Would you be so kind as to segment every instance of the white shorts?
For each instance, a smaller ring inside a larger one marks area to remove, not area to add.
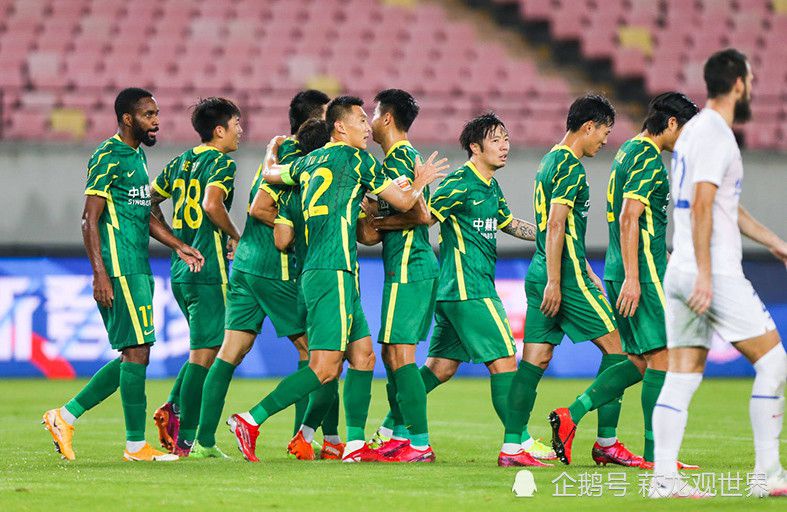
[[[710,307],[704,315],[698,316],[686,304],[693,290],[696,274],[679,271],[668,267],[664,282],[664,288],[666,299],[666,328],[668,348],[681,347],[702,347],[710,349],[714,330],[724,340],[732,343],[759,336],[776,329],[775,323],[749,281],[744,277],[713,275],[713,294]]]

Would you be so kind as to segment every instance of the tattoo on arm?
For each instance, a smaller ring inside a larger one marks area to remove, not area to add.
[[[509,224],[502,229],[503,232],[520,239],[525,240],[534,241],[536,234],[536,226],[532,223],[516,218],[514,218]]]

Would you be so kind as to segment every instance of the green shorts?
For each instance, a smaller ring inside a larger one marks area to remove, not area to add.
[[[667,344],[664,306],[665,300],[663,289],[660,283],[646,282],[640,283],[641,293],[640,299],[637,309],[632,317],[624,318],[615,309],[615,315],[624,352],[637,355],[656,350],[666,348]],[[622,281],[605,281],[611,304],[616,304],[619,296],[622,285]]]
[[[218,284],[172,283],[172,292],[189,325],[190,350],[219,347],[222,343],[224,334],[224,325],[227,285]]]
[[[428,357],[437,357],[467,362],[484,363],[505,357],[512,356],[516,353],[513,337],[503,304],[498,297],[458,301],[437,301],[435,313],[435,326],[430,342]]]
[[[106,308],[99,305],[98,308],[108,333],[109,340],[112,348],[119,351],[126,348],[155,342],[155,332],[152,314],[152,302],[154,286],[154,280],[151,274],[135,274],[112,278],[114,298],[111,307]]]
[[[285,281],[261,277],[233,269],[231,273],[227,297],[225,327],[228,330],[260,332],[264,319],[268,317],[274,326],[277,336],[282,337],[298,335],[305,332],[305,310],[298,300],[298,282],[294,280]]]
[[[378,338],[378,343],[393,344],[415,344],[427,338],[434,313],[437,288],[437,278],[406,283],[397,283],[385,282],[384,287],[381,314],[381,327]]]
[[[306,320],[306,330],[309,342],[309,350],[324,350],[345,351],[347,344],[371,335],[362,309],[354,274],[346,271],[325,269],[306,270],[300,277],[303,296],[307,311]]]
[[[593,284],[589,277],[585,276],[584,286],[562,286],[560,310],[555,317],[547,317],[540,310],[543,299],[543,293],[546,283],[526,280],[525,287],[527,302],[524,343],[549,343],[555,345],[560,344],[565,334],[575,343],[596,339],[615,330],[616,327],[613,310],[601,291]]]

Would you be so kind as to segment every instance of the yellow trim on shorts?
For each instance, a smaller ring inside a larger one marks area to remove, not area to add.
[[[655,286],[658,295],[661,302],[662,308],[666,308],[666,302],[664,292],[659,278],[651,248],[650,235],[647,230],[642,229],[643,250],[652,281]]]
[[[226,283],[222,283],[221,285],[223,298],[223,302],[225,307],[226,307],[227,297],[227,285]]]
[[[382,343],[389,343],[390,339],[396,302],[398,291],[399,283],[392,283],[391,292],[389,299],[389,303],[387,312],[386,317],[385,328]]]
[[[134,304],[133,299],[127,280],[125,276],[119,276],[118,279],[119,280],[126,304],[130,314],[132,323],[136,336],[138,344],[144,344],[144,336],[139,321],[139,319],[136,315],[136,308]]]
[[[501,336],[506,345],[509,356],[514,355],[514,351],[505,325],[497,311],[492,300],[489,298],[484,298],[483,300],[493,318]]]
[[[344,351],[346,347],[348,334],[347,329],[347,310],[345,298],[345,290],[343,280],[343,271],[337,271],[338,283],[340,313],[341,329],[341,337],[340,350]]]
[[[413,241],[414,239],[414,230],[411,229],[404,232],[406,237],[405,245],[403,250],[403,254],[400,268],[401,282],[406,284],[408,281],[408,264]]]
[[[285,252],[280,252],[280,259],[281,269],[282,281],[289,281],[289,273],[288,262],[289,264],[288,256]]]
[[[609,332],[615,331],[615,325],[593,295],[588,289],[583,278],[579,261],[577,256],[573,238],[570,236],[565,236],[566,246],[573,264],[577,283],[579,287],[586,299],[599,316],[604,323]]]
[[[214,238],[219,268],[223,284],[228,282],[224,259],[223,260],[223,255],[221,239],[220,233],[214,230]]]

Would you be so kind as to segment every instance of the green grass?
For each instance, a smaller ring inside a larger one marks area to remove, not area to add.
[[[432,465],[351,464],[291,461],[284,454],[291,433],[292,411],[286,411],[266,422],[258,449],[262,464],[249,464],[241,458],[223,424],[217,436],[219,445],[233,458],[229,461],[185,460],[170,464],[127,464],[121,461],[124,440],[123,419],[118,394],[85,415],[78,424],[75,438],[76,462],[64,462],[53,452],[51,438],[38,422],[45,409],[61,405],[81,387],[84,381],[0,380],[0,510],[142,510],[164,505],[173,510],[242,510],[246,509],[307,510],[480,510],[521,510],[535,505],[540,510],[617,510],[624,506],[632,510],[769,510],[784,507],[785,501],[744,498],[718,498],[702,501],[647,501],[638,495],[638,469],[596,468],[589,454],[595,435],[595,415],[591,413],[583,422],[574,445],[574,464],[534,471],[539,490],[535,499],[515,498],[511,490],[516,468],[496,468],[496,459],[503,432],[491,406],[487,379],[458,379],[437,389],[429,398],[431,437],[439,461]],[[747,405],[751,382],[743,380],[707,380],[694,398],[681,459],[700,464],[706,472],[748,472],[754,463]],[[607,490],[602,497],[558,498],[551,480],[564,471],[578,480],[582,474],[624,472],[630,485],[627,497],[613,497]],[[567,403],[587,385],[587,381],[546,379],[541,385],[530,433],[545,439],[549,437],[545,417],[550,409]],[[618,436],[635,451],[642,451],[642,424],[638,385],[627,393]],[[225,413],[248,409],[277,383],[269,380],[235,380],[231,386]],[[383,381],[375,381],[367,434],[371,434],[386,411]],[[149,415],[167,394],[172,381],[151,381],[148,385]],[[151,420],[147,438],[153,443],[156,433]]]

